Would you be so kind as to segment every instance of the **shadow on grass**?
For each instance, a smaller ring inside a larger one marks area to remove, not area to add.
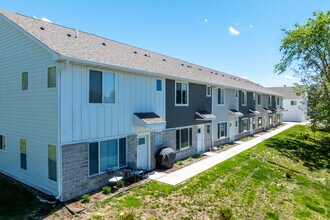
[[[267,141],[266,146],[278,150],[281,154],[286,156],[294,161],[303,161],[304,166],[308,167],[311,170],[317,170],[325,168],[330,169],[330,136],[323,136],[318,140],[314,141],[312,138],[308,137],[304,139],[299,136],[292,136],[287,138],[272,138]]]

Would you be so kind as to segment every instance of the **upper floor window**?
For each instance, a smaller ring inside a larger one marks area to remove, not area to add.
[[[211,97],[211,92],[212,94],[211,90],[211,86],[206,86],[206,95],[207,97]]]
[[[157,79],[156,82],[156,91],[162,91],[162,82],[164,82],[160,79]]]
[[[269,103],[268,103],[270,107],[272,104],[272,97],[273,96],[269,95]]]
[[[21,86],[22,90],[28,90],[28,72],[24,72],[22,73],[22,77]]]
[[[192,146],[192,128],[182,128],[184,129],[180,129],[176,130],[176,147],[177,151],[188,148]]]
[[[189,96],[188,87],[188,83],[184,83],[176,82],[176,105],[188,105],[188,94]]]
[[[92,70],[90,70],[89,95],[89,102],[92,103],[115,103],[115,74]]]
[[[235,98],[238,99],[238,98],[239,94],[238,96],[239,93],[237,89],[235,92]]]
[[[253,93],[253,100],[256,100],[256,93]]]
[[[246,91],[242,91],[242,106],[246,106],[247,104],[247,92]]]
[[[48,73],[48,88],[55,88],[56,86],[56,67],[49,67],[47,71]]]
[[[6,139],[4,135],[0,135],[0,150],[5,150],[6,148]]]
[[[291,105],[297,105],[297,101],[292,100],[291,103]]]
[[[218,105],[224,105],[225,103],[225,89],[221,88],[219,88],[218,91]]]
[[[279,105],[280,103],[280,98],[278,97],[276,97],[276,101],[277,103],[275,104]]]
[[[257,96],[257,105],[261,105],[261,95],[259,93]]]

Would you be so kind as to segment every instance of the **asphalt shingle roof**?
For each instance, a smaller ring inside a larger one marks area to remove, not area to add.
[[[139,48],[131,46],[84,32],[79,31],[77,37],[77,30],[52,23],[51,23],[23,15],[2,10],[0,10],[0,14],[7,18],[36,39],[61,56],[104,64],[133,69],[166,75],[170,78],[180,78],[197,81],[206,84],[223,86],[267,94],[278,95],[282,94],[271,90],[251,81],[215,70],[163,55]]]
[[[270,89],[276,91],[281,94],[282,94],[283,98],[286,99],[303,99],[303,96],[299,96],[294,92],[293,87],[270,87]]]

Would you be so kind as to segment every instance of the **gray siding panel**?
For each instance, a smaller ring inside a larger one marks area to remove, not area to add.
[[[211,97],[206,97],[206,85],[201,85],[197,84],[189,83],[189,101],[188,99],[189,106],[175,106],[175,80],[166,80],[166,119],[167,123],[166,128],[171,128],[187,126],[193,125],[197,124],[195,112],[199,110],[205,110],[211,112],[212,110]]]

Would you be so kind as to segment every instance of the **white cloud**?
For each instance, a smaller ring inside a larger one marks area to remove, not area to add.
[[[236,29],[233,27],[229,27],[229,34],[233,36],[236,36],[240,34],[240,32]]]
[[[254,28],[254,26],[250,24],[249,27],[250,28],[252,28],[250,29]]]
[[[285,76],[281,76],[285,79],[294,80],[296,78],[290,75],[283,75]]]
[[[206,17],[204,20],[204,23],[207,23],[208,21],[208,19]]]
[[[239,78],[248,79],[248,77],[246,76],[242,76]]]
[[[44,17],[42,17],[41,20],[47,22],[52,23],[52,21]]]

